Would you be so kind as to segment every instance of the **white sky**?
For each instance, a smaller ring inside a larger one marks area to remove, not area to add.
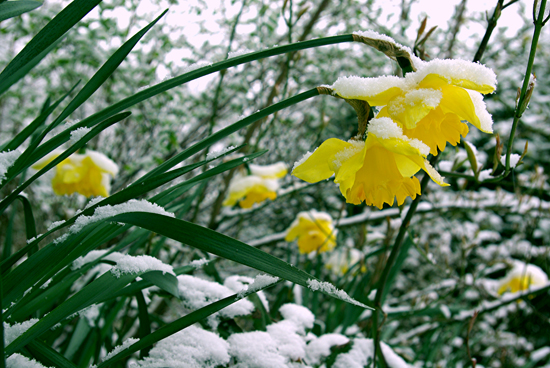
[[[215,20],[223,17],[232,18],[240,11],[241,2],[235,0],[235,4],[231,4],[231,0],[206,0],[210,7],[199,16],[193,10],[194,6],[202,8],[198,0],[181,1],[179,5],[171,5],[166,1],[158,5],[154,4],[149,0],[142,0],[138,8],[138,13],[156,16],[166,8],[170,9],[164,20],[167,24],[178,27],[188,40],[199,47],[208,39],[210,43],[223,42],[227,40]],[[427,14],[428,18],[427,29],[438,25],[438,29],[445,30],[452,26],[447,23],[452,19],[455,8],[461,0],[416,0],[411,7],[410,17],[413,22],[407,33],[409,39],[414,40],[421,21]],[[532,7],[532,0],[522,0],[504,10],[498,23],[498,27],[507,27],[510,36],[524,23],[518,13],[520,2],[525,5],[525,13],[530,14]],[[378,2],[382,8],[381,23],[393,24],[397,22],[401,9],[401,0],[383,0]],[[496,0],[467,0],[467,15],[488,13],[492,15]],[[460,29],[459,38],[464,39],[475,33],[482,33],[486,30],[482,25],[470,23]],[[192,56],[180,50],[175,50],[168,54],[168,60],[186,67],[181,58]],[[120,27],[127,27],[131,14],[125,10],[119,10],[116,14]],[[213,20],[204,24],[213,33],[220,32],[219,37],[200,34],[200,29],[197,22],[206,19]],[[254,9],[243,12],[242,20],[256,16]],[[167,77],[167,71],[161,69],[156,71],[160,79]],[[220,14],[221,2],[226,2],[227,14]],[[194,86],[190,86],[192,90],[200,85],[205,86],[207,81],[203,79]],[[285,33],[286,28],[282,20],[279,28],[281,34]],[[238,28],[238,32],[246,33],[248,30],[243,27]]]

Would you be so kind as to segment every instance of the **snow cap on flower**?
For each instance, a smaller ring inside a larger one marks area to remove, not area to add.
[[[328,213],[311,210],[298,213],[296,218],[287,230],[285,238],[286,241],[292,241],[298,238],[298,246],[300,253],[323,252],[332,250],[336,244],[336,237],[337,231],[334,226],[332,218]]]
[[[332,87],[340,97],[367,101],[370,105],[382,107],[377,117],[389,117],[398,123],[403,128],[404,134],[411,138],[417,138],[428,145],[432,154],[436,155],[438,150],[443,150],[447,142],[456,145],[468,132],[468,126],[461,121],[466,120],[485,133],[492,133],[492,120],[481,95],[495,91],[497,82],[494,72],[483,65],[462,60],[436,60],[418,63],[416,72],[410,72],[403,78],[391,76],[383,76],[376,78],[361,78],[356,76],[339,78]]]
[[[118,174],[119,169],[117,164],[102,153],[90,150],[88,150],[83,154],[73,154],[61,162],[56,167],[56,173],[52,181],[52,188],[57,195],[67,195],[75,193],[79,193],[87,197],[96,196],[108,197],[110,193],[110,179]],[[59,150],[55,150],[37,162],[31,168],[39,170],[60,155],[63,151]]]
[[[279,187],[277,179],[284,177],[288,171],[286,164],[281,161],[275,164],[262,166],[253,164],[249,165],[251,175],[244,176],[240,175],[235,176],[229,184],[228,195],[223,204],[225,206],[233,206],[238,203],[241,208],[251,208],[256,203],[261,203],[267,199],[274,200],[277,196],[277,191]]]
[[[506,277],[499,281],[498,293],[501,294],[508,292],[514,293],[527,290],[531,287],[536,287],[543,286],[548,284],[548,276],[542,269],[535,265],[531,264],[527,264],[520,262],[516,262],[511,270]]]
[[[421,169],[428,173],[435,182],[442,186],[448,186],[438,172],[429,164],[425,158],[429,151],[429,147],[416,139],[411,139],[404,135],[400,126],[388,118],[380,118],[371,120],[366,141],[351,140],[347,142],[334,138],[329,139],[304,160],[294,167],[292,175],[311,183],[327,179],[335,173],[335,183],[339,184],[340,190],[348,203],[359,204],[364,201],[368,205],[374,205],[381,209],[384,203],[393,205],[395,197],[400,206],[407,197],[415,198],[420,192],[420,182],[413,175]]]

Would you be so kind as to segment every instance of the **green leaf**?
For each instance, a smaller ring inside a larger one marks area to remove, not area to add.
[[[76,365],[75,365],[65,357],[43,342],[39,341],[33,341],[28,344],[27,348],[34,357],[45,366],[52,366],[58,368],[76,368]]]
[[[204,251],[242,264],[309,288],[308,281],[320,281],[313,276],[271,255],[251,246],[210,229],[182,220],[158,214],[139,212],[130,212],[114,216],[109,220],[135,225],[157,233]],[[320,291],[328,295],[344,301],[368,308],[363,304],[346,297],[335,290],[321,288]]]
[[[17,351],[32,341],[39,338],[42,334],[51,328],[57,323],[79,311],[103,299],[107,296],[120,290],[141,273],[131,274],[123,274],[118,278],[110,272],[106,272],[98,278],[93,281],[41,319],[23,334],[6,347],[5,351],[8,356]]]
[[[59,105],[76,87],[79,84],[77,83],[73,88],[51,106],[46,106],[46,103],[40,115],[27,126],[10,141],[5,144],[0,150],[1,151],[8,151],[13,150],[17,148],[34,132],[45,122],[48,117]]]
[[[112,74],[144,35],[157,23],[160,18],[166,14],[167,10],[165,11],[145,27],[123,44],[105,63],[94,75],[89,81],[49,127],[45,133],[46,133],[55,127],[87,100]]]
[[[408,255],[408,252],[411,246],[414,243],[409,234],[407,234],[397,258],[388,276],[385,289],[381,299],[380,304],[383,305],[386,297],[395,279],[401,270],[404,262]]]
[[[38,1],[26,0],[20,0],[16,1],[6,1],[0,4],[0,22],[7,19],[18,16],[25,13],[33,10],[41,6],[43,4]]]
[[[11,86],[19,76],[17,72],[28,64],[33,62],[36,57],[40,55],[50,47],[99,3],[102,0],[75,0],[65,8],[40,31],[6,67],[0,74],[0,94]]]
[[[35,222],[31,205],[27,197],[21,195],[16,196],[21,202],[23,206],[25,219],[26,235],[28,240],[33,238],[37,235]]]
[[[178,283],[176,276],[172,274],[168,273],[164,273],[160,271],[152,271],[142,275],[143,280],[147,281],[156,286],[178,298],[179,298]]]

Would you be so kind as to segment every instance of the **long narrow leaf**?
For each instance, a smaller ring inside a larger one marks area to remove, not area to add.
[[[66,7],[39,32],[7,66],[0,74],[0,91],[5,91],[7,87],[13,84],[17,77],[17,72],[22,68],[47,49],[70,29],[98,4],[102,0],[75,0]]]
[[[52,348],[44,343],[40,341],[32,341],[27,347],[33,356],[39,361],[47,366],[53,366],[57,368],[76,368],[76,365],[60,354]]]
[[[17,1],[6,1],[0,4],[0,22],[7,19],[18,16],[25,13],[33,10],[37,8],[43,4],[37,1],[27,0],[19,0]]]

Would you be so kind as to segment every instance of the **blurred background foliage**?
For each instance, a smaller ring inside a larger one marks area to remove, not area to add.
[[[548,173],[550,169],[550,39],[545,28],[537,49],[534,71],[539,78],[529,107],[520,122],[513,152],[521,154],[527,141],[530,146],[522,164],[500,183],[478,183],[473,176],[463,144],[443,152],[438,170],[456,173],[446,177],[451,187],[428,186],[405,243],[410,248],[385,300],[382,340],[416,366],[460,367],[470,365],[466,347],[469,322],[474,310],[481,310],[468,337],[472,357],[484,367],[533,367],[550,365],[550,353],[535,361],[531,353],[550,345],[550,298],[547,291],[527,299],[484,311],[483,302],[499,300],[495,286],[517,260],[537,265],[550,274],[550,212]],[[113,185],[113,192],[130,184],[139,176],[191,144],[253,112],[307,89],[334,82],[340,76],[355,75],[370,77],[400,73],[398,66],[379,52],[359,44],[340,44],[269,58],[225,70],[144,101],[131,109],[131,117],[99,134],[87,147],[105,153],[122,168]],[[252,244],[342,288],[359,301],[369,303],[386,254],[401,223],[402,208],[378,209],[347,204],[331,180],[308,186],[291,176],[284,177],[278,198],[247,210],[221,207],[233,169],[198,186],[181,198],[181,217]],[[211,63],[239,53],[308,39],[369,29],[383,33],[412,48],[410,9],[416,1],[401,0],[401,13],[388,20],[381,16],[385,1],[370,0],[260,1],[222,1],[218,11],[207,1],[187,2],[188,13],[174,14],[181,26],[200,15],[215,14],[215,21],[206,18],[195,24],[197,34],[189,36],[174,22],[160,21],[98,91],[70,117],[75,122],[168,76],[177,76],[197,63]],[[106,0],[72,29],[43,61],[0,99],[0,144],[16,134],[35,117],[47,98],[58,99],[80,80],[86,83],[98,67],[134,32],[158,15],[166,4],[159,1],[145,11],[137,0]],[[254,161],[257,165],[284,161],[289,166],[330,137],[346,139],[356,134],[356,113],[343,100],[321,96],[282,111],[231,136],[210,150],[245,144],[244,153],[268,148],[269,152]],[[532,32],[532,20],[526,16],[512,36],[502,27],[496,28],[481,61],[497,73],[498,89],[484,98],[494,119],[494,131],[507,143],[515,107],[516,91],[523,81]],[[339,221],[338,248],[355,247],[365,256],[344,275],[338,275],[322,267],[329,254],[312,257],[297,254],[296,244],[285,243],[281,235],[300,211],[323,210]],[[278,306],[289,301],[305,305],[317,315],[313,333],[370,334],[370,312],[282,283],[267,293],[275,319]],[[483,34],[463,38],[460,31],[475,24],[486,27],[486,15],[462,9],[460,3],[446,28],[437,28],[421,47],[427,59],[452,57],[472,60]],[[62,8],[62,3],[49,1],[37,10],[1,23],[0,34],[0,65],[6,65],[29,39]],[[86,198],[76,195],[60,197],[53,194],[47,177],[26,190],[37,219],[38,233],[43,233],[52,222],[67,219],[86,204]],[[132,247],[133,254],[152,254],[177,267],[204,256],[194,249],[152,233],[143,247]],[[19,248],[26,243],[23,214],[13,206],[0,215],[0,240],[5,253]],[[467,140],[476,146],[483,169],[492,168],[496,137],[480,134],[472,125]],[[220,281],[234,273],[250,272],[231,261],[215,260],[197,274]],[[532,3],[521,0],[503,11],[523,13]],[[221,324],[219,328],[253,329],[238,318],[237,322]],[[156,310],[160,317],[170,307],[167,302]],[[13,226],[12,237],[6,237],[8,226]],[[430,9],[426,9],[428,30],[430,26]],[[2,197],[14,187],[9,183]]]

